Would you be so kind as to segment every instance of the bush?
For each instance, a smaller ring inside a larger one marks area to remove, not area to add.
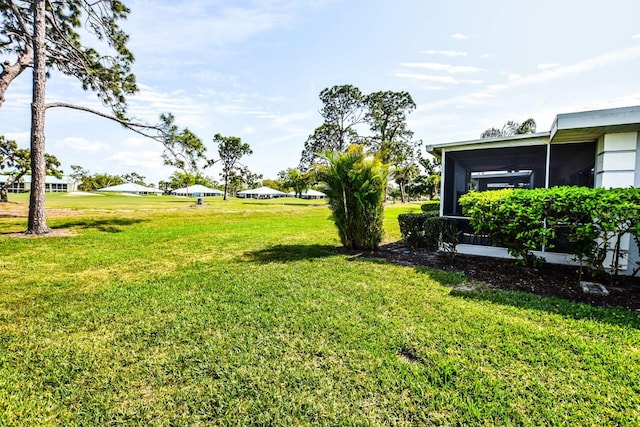
[[[540,261],[531,251],[549,246],[556,236],[562,234],[571,244],[570,252],[578,259],[597,271],[604,272],[608,269],[616,275],[622,255],[621,242],[624,235],[629,233],[638,241],[640,214],[640,189],[633,188],[619,189],[593,189],[581,187],[556,187],[549,189],[521,190],[501,190],[467,194],[460,198],[460,202],[476,233],[489,235],[496,244],[507,248],[509,253],[528,266],[536,266]],[[604,265],[608,253],[612,253],[612,262],[609,266]]]
[[[525,265],[531,267],[539,265],[542,260],[534,255],[533,251],[549,245],[550,240],[555,236],[554,230],[544,226],[545,213],[544,206],[544,189],[537,190],[500,190],[484,192],[471,192],[460,198],[460,202],[466,215],[470,217],[470,222],[477,234],[486,234],[499,246],[505,247],[512,256]]]
[[[453,219],[435,216],[431,213],[425,213],[421,214],[402,214],[398,216],[399,225],[403,241],[415,248],[424,248],[431,251],[435,251],[440,248],[452,257],[455,255],[458,241],[458,229],[456,221]]]
[[[328,162],[327,166],[318,167],[319,178],[327,185],[326,191],[333,217],[343,246],[353,249],[375,250],[383,238],[383,227],[384,203],[388,169],[377,157],[366,156],[361,145],[351,145],[346,152],[325,152],[325,158]]]
[[[438,200],[430,200],[421,204],[421,208],[422,212],[424,212],[437,211],[439,216],[440,206],[440,201]]]

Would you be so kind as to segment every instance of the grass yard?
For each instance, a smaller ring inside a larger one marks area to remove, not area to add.
[[[19,239],[8,235],[26,229],[26,195],[10,196],[11,203],[0,206],[0,425],[445,425],[640,425],[640,312],[598,308],[515,292],[454,290],[465,278],[461,275],[388,264],[382,261],[340,255],[332,250],[340,242],[324,202],[285,199],[254,201],[207,199],[205,208],[193,208],[193,199],[168,197],[80,196],[48,195],[49,227],[73,229],[73,236]],[[396,216],[420,205],[389,205],[386,220],[387,239],[399,239]]]

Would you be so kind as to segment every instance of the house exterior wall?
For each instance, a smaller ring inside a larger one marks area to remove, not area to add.
[[[634,186],[638,172],[636,169],[638,153],[638,132],[626,132],[620,133],[605,134],[598,139],[597,149],[595,186],[606,188],[621,188]]]
[[[624,132],[618,133],[606,134],[599,138],[597,146],[596,176],[595,187],[611,188],[640,187],[640,132]],[[623,252],[621,267],[626,274],[631,274],[640,259],[638,248],[628,235],[621,242],[621,248]],[[607,265],[610,261],[610,254],[604,264]]]

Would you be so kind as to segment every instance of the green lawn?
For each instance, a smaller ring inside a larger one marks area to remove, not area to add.
[[[640,425],[640,313],[593,307],[514,292],[490,291],[461,292],[452,288],[465,279],[461,275],[388,264],[384,261],[339,255],[332,250],[339,242],[325,202],[284,199],[253,201],[208,199],[204,208],[193,207],[193,199],[167,197],[48,195],[49,227],[73,229],[74,236],[19,239],[7,234],[25,229],[26,195],[10,196],[11,203],[0,206],[0,425],[440,425],[444,424],[489,425]],[[389,241],[398,239],[397,214],[420,208],[416,205],[389,205],[385,224]]]

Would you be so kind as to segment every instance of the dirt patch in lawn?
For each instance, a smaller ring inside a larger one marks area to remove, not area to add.
[[[419,249],[415,250],[398,242],[382,246],[375,252],[358,254],[363,257],[382,258],[396,264],[434,268],[446,271],[464,273],[468,280],[485,282],[489,287],[510,290],[517,290],[545,296],[552,296],[598,306],[617,306],[632,310],[640,311],[640,277],[618,276],[611,285],[608,278],[595,278],[583,276],[583,280],[592,280],[604,284],[609,292],[607,296],[585,294],[580,285],[578,267],[553,264],[547,264],[535,269],[516,265],[515,260],[457,254],[452,261],[446,256]],[[350,251],[354,256],[356,251]]]

